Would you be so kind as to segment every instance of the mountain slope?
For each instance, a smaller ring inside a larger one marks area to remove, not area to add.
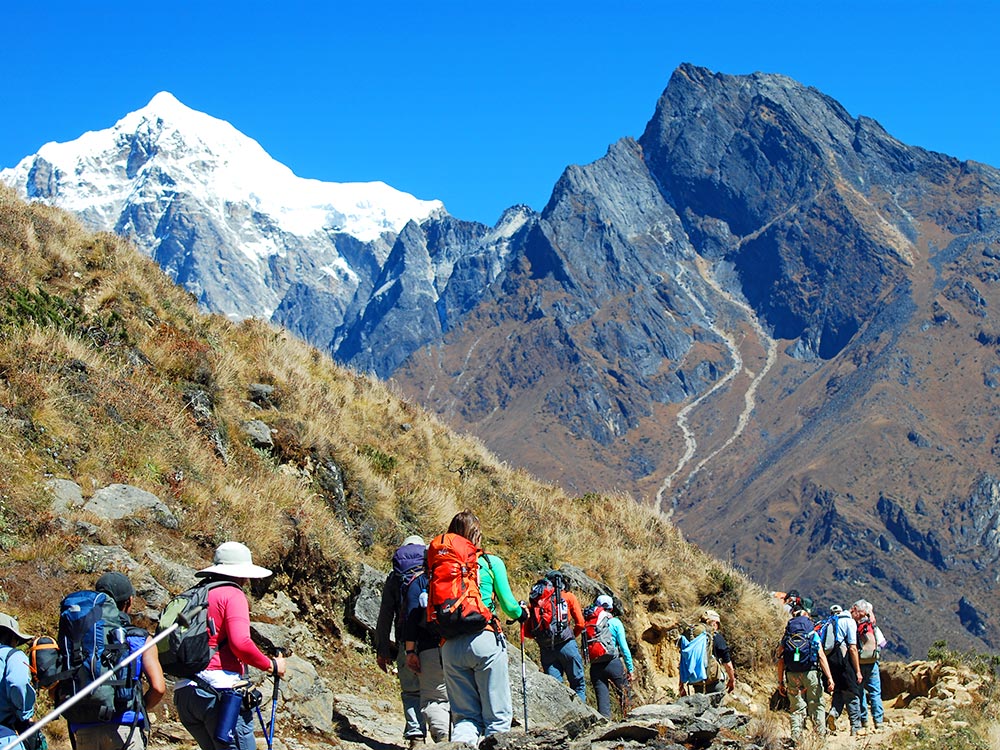
[[[384,384],[339,367],[315,349],[259,321],[234,322],[198,311],[189,296],[119,237],[88,232],[64,212],[39,204],[24,204],[0,186],[0,471],[0,540],[6,556],[2,584],[8,611],[30,632],[51,632],[60,594],[92,584],[92,550],[112,548],[137,561],[129,575],[150,579],[163,591],[174,563],[198,568],[223,539],[242,539],[252,548],[256,561],[278,572],[272,587],[290,596],[301,623],[323,646],[316,667],[337,691],[377,690],[383,695],[398,695],[398,682],[378,670],[371,649],[359,641],[346,613],[365,564],[385,571],[393,548],[411,533],[432,537],[462,508],[472,508],[483,521],[485,544],[506,561],[514,592],[525,592],[552,566],[575,565],[577,579],[608,588],[619,602],[641,675],[635,687],[648,699],[665,697],[676,684],[676,651],[666,646],[706,605],[724,609],[742,682],[754,681],[769,648],[753,637],[752,623],[780,621],[761,589],[683,540],[673,525],[622,497],[574,497],[503,464],[477,441],[450,431],[432,415],[393,394]],[[178,523],[168,527],[142,515],[116,521],[55,506],[46,484],[55,478],[75,481],[86,496],[112,483],[130,484],[155,495]]]

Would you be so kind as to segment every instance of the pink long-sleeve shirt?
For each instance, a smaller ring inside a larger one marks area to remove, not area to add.
[[[262,653],[251,639],[250,629],[249,605],[243,590],[235,586],[220,586],[211,590],[208,595],[208,615],[216,625],[216,634],[209,637],[210,648],[218,648],[209,663],[207,670],[223,670],[239,674],[243,674],[247,665],[269,672],[272,667],[271,659]]]

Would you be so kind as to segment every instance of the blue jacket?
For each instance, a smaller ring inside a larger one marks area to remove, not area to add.
[[[0,659],[3,671],[0,680],[0,724],[10,727],[19,722],[30,720],[33,716],[36,697],[35,690],[31,683],[31,676],[27,656],[21,651],[5,646],[0,646]]]
[[[625,665],[628,672],[633,674],[634,670],[634,666],[631,653],[626,640],[626,635],[624,627],[620,620],[616,617],[612,617],[609,621],[609,629],[613,637],[620,656]]]

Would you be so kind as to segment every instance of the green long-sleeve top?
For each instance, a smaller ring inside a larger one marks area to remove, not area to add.
[[[478,557],[479,567],[480,593],[485,604],[493,611],[497,611],[497,603],[502,612],[509,618],[516,619],[520,618],[522,614],[522,609],[518,601],[511,591],[509,580],[505,565],[499,557],[493,554],[483,553]]]

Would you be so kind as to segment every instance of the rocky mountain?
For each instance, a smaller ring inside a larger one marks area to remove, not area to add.
[[[194,294],[204,308],[236,318],[272,317],[311,339],[332,334],[359,289],[368,292],[396,233],[411,219],[423,220],[444,209],[440,201],[422,201],[382,183],[329,183],[298,177],[230,124],[184,106],[167,92],[160,92],[145,107],[124,117],[110,129],[88,133],[70,143],[49,143],[11,169],[0,170],[0,179],[24,196],[75,211],[89,227],[128,236],[176,281]]]
[[[993,649],[1000,641],[996,592],[997,471],[998,287],[1000,172],[902,144],[869,118],[854,118],[831,98],[779,75],[727,76],[686,65],[675,72],[640,140],[622,139],[594,164],[568,168],[544,210],[523,227],[507,268],[463,319],[392,373],[407,391],[518,464],[579,491],[621,488],[657,504],[697,543],[745,568],[770,587],[806,589],[823,606],[869,597],[882,615],[897,654],[921,654],[939,637],[963,648]]]
[[[1000,641],[1000,610],[995,603],[1000,503],[996,390],[1000,383],[1000,330],[994,309],[1000,302],[999,172],[898,142],[871,118],[853,116],[831,98],[780,75],[729,76],[685,64],[674,73],[640,139],[622,139],[593,164],[568,167],[541,213],[512,207],[495,227],[462,221],[435,209],[375,239],[334,231],[288,240],[305,272],[273,271],[286,287],[259,310],[352,366],[394,378],[406,393],[481,439],[501,456],[575,492],[624,490],[675,519],[690,538],[774,588],[798,587],[823,605],[872,599],[896,654],[921,654],[939,637],[960,648],[993,649]],[[342,286],[309,284],[310,271],[340,268]],[[202,227],[180,207],[168,214],[197,236]],[[41,197],[43,167],[31,181],[16,182],[22,192]],[[220,264],[215,292],[225,288],[226,268]],[[343,264],[330,262],[331,242]]]

